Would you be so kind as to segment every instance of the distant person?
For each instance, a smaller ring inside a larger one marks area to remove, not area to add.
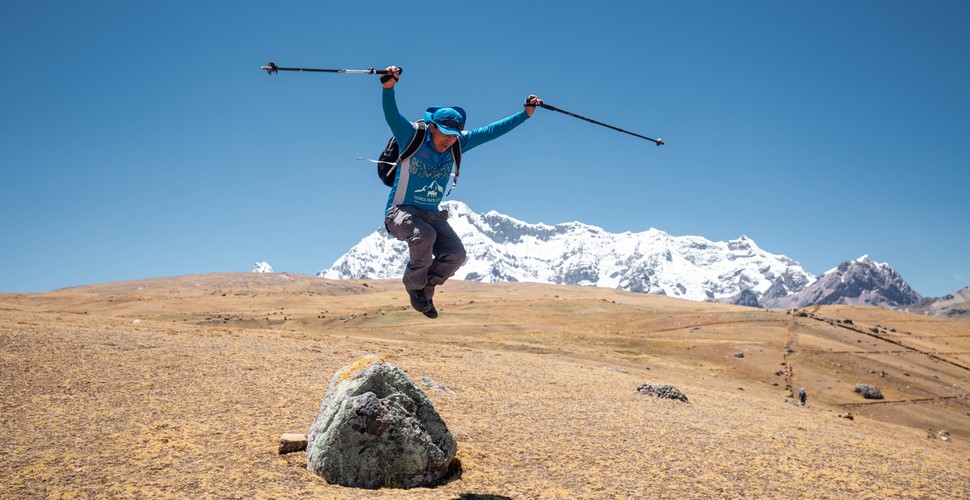
[[[804,388],[801,388],[799,392],[799,402],[803,407],[806,403],[807,396],[806,392]]]
[[[431,319],[439,316],[433,302],[435,288],[454,275],[464,262],[466,255],[462,242],[447,221],[447,211],[438,211],[454,165],[452,147],[457,143],[461,153],[499,137],[526,121],[543,101],[531,94],[525,101],[523,110],[507,118],[477,129],[465,130],[466,112],[460,107],[429,107],[423,115],[428,130],[424,141],[415,154],[401,162],[395,172],[395,179],[388,198],[385,215],[385,226],[390,235],[409,244],[410,260],[402,277],[413,308]],[[400,70],[392,66],[387,69],[389,73],[381,78],[383,84],[382,101],[385,118],[402,152],[417,132],[417,125],[399,113],[394,88],[400,76]]]

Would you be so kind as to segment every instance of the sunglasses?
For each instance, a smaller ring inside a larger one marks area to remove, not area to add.
[[[461,131],[463,128],[463,124],[455,120],[449,119],[445,119],[443,120],[438,120],[436,123],[447,128]]]

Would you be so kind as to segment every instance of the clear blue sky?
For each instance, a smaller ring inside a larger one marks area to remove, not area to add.
[[[456,197],[480,212],[495,210],[528,222],[553,224],[578,220],[615,232],[657,229],[725,241],[745,234],[769,252],[791,256],[815,275],[863,254],[892,265],[921,295],[940,296],[970,285],[970,1],[954,1],[426,2],[320,2],[178,1],[157,2],[5,0],[0,7],[0,171],[0,292],[34,292],[90,283],[213,272],[248,271],[255,261],[267,261],[278,271],[315,274],[380,225],[387,191],[361,156],[376,157],[390,134],[382,117],[377,76],[283,73],[270,77],[258,67],[272,59],[282,66],[357,68],[401,66],[406,70],[396,90],[401,111],[416,120],[429,105],[460,105],[469,112],[469,126],[483,125],[517,112],[525,95],[536,93],[550,104],[668,142],[664,147],[543,109],[513,133],[467,154]]]

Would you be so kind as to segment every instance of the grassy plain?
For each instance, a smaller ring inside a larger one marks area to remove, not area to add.
[[[651,498],[716,497],[789,498],[969,498],[970,489],[970,324],[873,308],[826,307],[805,311],[808,316],[585,287],[449,281],[435,296],[441,317],[432,321],[408,309],[403,288],[395,281],[331,281],[303,275],[241,273],[204,275],[107,284],[28,295],[0,294],[0,497],[181,497],[278,498]],[[312,422],[333,372],[367,354],[376,354],[407,372],[418,383],[427,376],[447,390],[425,389],[458,441],[462,476],[434,489],[364,491],[330,485],[305,470],[305,453],[278,456],[276,439],[284,432],[305,432]],[[637,395],[636,388],[647,381],[674,384],[690,398],[689,404]],[[887,399],[866,401],[852,391],[858,382],[877,384]],[[794,405],[794,396],[804,386],[808,406]]]

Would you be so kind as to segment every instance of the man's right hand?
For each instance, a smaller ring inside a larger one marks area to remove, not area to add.
[[[385,89],[389,89],[394,87],[398,80],[400,76],[400,69],[394,66],[390,66],[385,70],[389,73],[381,75],[381,81]]]
[[[535,110],[536,106],[541,106],[543,101],[535,95],[529,95],[525,100],[524,104],[524,108],[526,113],[530,117],[532,116]]]

